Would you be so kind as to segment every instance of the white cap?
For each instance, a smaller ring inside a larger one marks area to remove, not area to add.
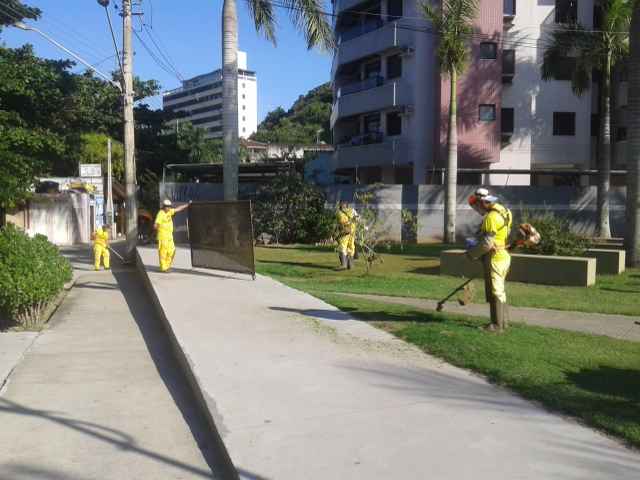
[[[489,196],[489,190],[485,188],[481,187],[482,188],[478,188],[475,192],[475,195],[478,197],[484,197]]]
[[[487,195],[483,197],[482,196],[482,200],[489,203],[495,203],[498,201],[498,197],[493,195]]]
[[[163,202],[163,206],[168,207],[172,206],[172,202],[168,199],[165,199]]]

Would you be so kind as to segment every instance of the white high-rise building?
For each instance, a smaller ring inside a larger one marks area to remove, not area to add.
[[[183,81],[182,87],[163,93],[163,110],[178,112],[184,112],[185,116],[180,118],[177,122],[188,121],[194,126],[205,130],[208,138],[222,138],[222,69],[217,70]],[[247,138],[256,132],[258,123],[257,104],[257,81],[256,72],[247,69],[247,52],[238,52],[238,131],[240,138]]]

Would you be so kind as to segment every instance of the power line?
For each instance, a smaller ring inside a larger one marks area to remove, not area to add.
[[[141,23],[147,35],[151,40],[153,44],[156,48],[158,52],[164,60],[167,65],[173,70],[180,81],[184,81],[184,77],[183,77],[170,56],[168,52],[163,51],[159,44],[160,40],[156,41],[152,32],[144,22]]]
[[[182,81],[170,67],[163,63],[163,61],[159,58],[155,54],[149,47],[135,29],[133,32],[136,37],[143,47],[158,66],[164,71],[168,74],[175,77],[180,81]]]

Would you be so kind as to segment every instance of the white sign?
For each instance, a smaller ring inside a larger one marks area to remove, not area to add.
[[[97,177],[102,178],[102,168],[101,164],[80,164],[80,177]]]

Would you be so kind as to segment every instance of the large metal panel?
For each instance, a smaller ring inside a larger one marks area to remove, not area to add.
[[[246,273],[255,276],[254,238],[252,220],[252,210],[250,201],[240,201],[230,202],[221,201],[217,202],[193,202],[189,209],[189,221],[188,225],[191,254],[192,266],[234,272]]]

